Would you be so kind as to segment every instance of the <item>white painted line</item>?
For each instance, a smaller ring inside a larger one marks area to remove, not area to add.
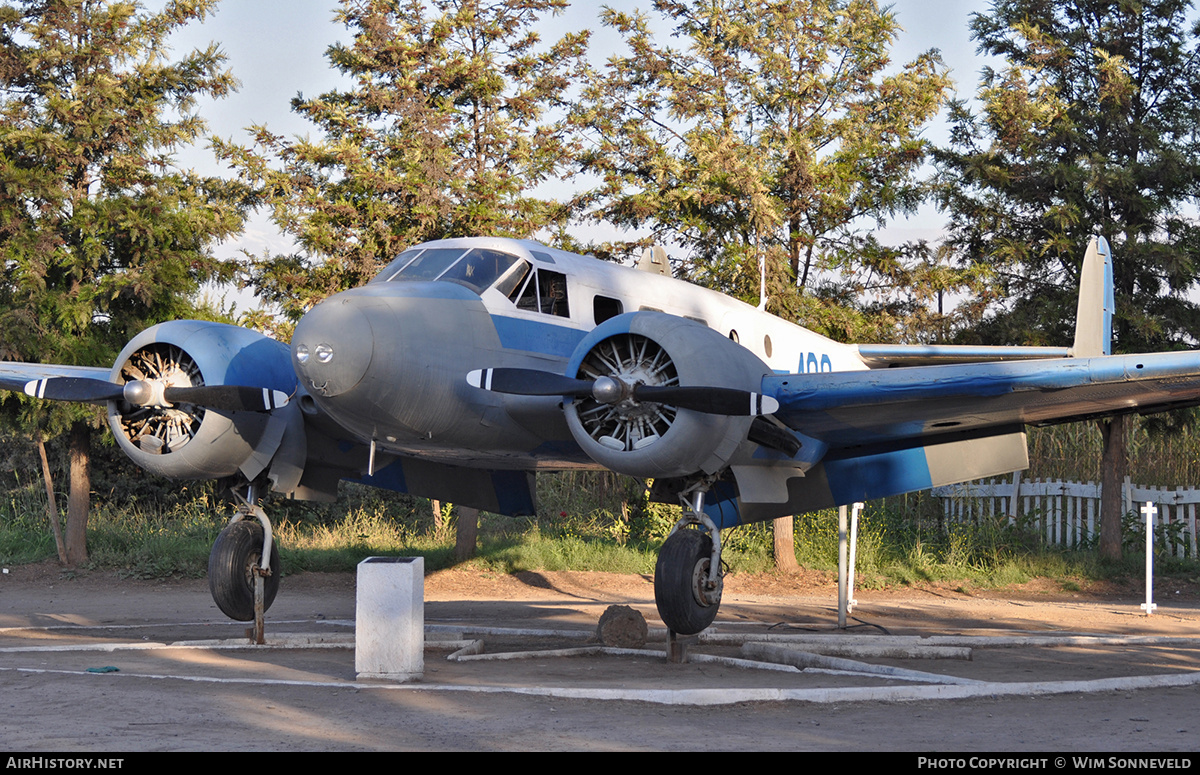
[[[76,624],[36,625],[0,628],[0,634],[29,632],[84,630],[130,630],[154,628],[159,629],[166,627],[215,627],[215,626],[245,629],[247,623],[224,619],[220,620],[176,622],[163,622],[144,624]],[[353,620],[299,619],[301,620],[272,620],[272,626],[299,624],[318,625],[354,626]]]
[[[1200,684],[1200,673],[1127,677],[1079,681],[1000,683],[980,683],[969,685],[905,686],[808,689],[759,688],[659,689],[619,689],[552,687],[520,687],[371,683],[211,677],[121,673],[95,674],[79,671],[0,667],[0,671],[77,676],[99,679],[123,679],[174,680],[197,683],[281,686],[370,690],[437,692],[507,693],[524,695],[576,699],[638,701],[669,705],[712,706],[761,701],[780,701],[826,703],[862,702],[866,701],[895,702],[998,696],[1037,696],[1068,693],[1083,693],[1192,686]]]

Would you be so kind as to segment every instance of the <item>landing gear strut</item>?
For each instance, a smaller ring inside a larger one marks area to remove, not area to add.
[[[263,510],[249,501],[244,501],[230,523],[219,534],[210,553],[208,571],[210,591],[214,600],[222,612],[236,621],[255,621],[254,641],[262,644],[262,616],[272,603],[278,591],[280,563],[278,549],[271,534],[270,525]],[[264,563],[263,556],[270,558]]]
[[[655,597],[660,617],[673,634],[694,635],[708,627],[714,620],[720,604],[723,587],[721,560],[720,530],[703,512],[706,487],[698,487],[681,495],[685,508],[685,515],[675,527],[659,553],[654,577]]]

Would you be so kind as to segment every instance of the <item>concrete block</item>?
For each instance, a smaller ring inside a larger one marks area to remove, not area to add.
[[[356,613],[356,646],[355,665],[358,679],[418,680],[423,674],[424,621],[423,602],[423,557],[371,557],[362,561],[357,568]]]

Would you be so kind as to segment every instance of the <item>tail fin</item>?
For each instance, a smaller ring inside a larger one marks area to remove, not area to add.
[[[1090,357],[1111,354],[1111,333],[1114,308],[1113,273],[1111,251],[1107,242],[1103,237],[1094,237],[1089,244],[1082,267],[1074,343],[1070,351],[1071,357]]]

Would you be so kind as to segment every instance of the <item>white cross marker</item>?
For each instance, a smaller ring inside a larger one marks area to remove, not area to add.
[[[1157,606],[1152,601],[1152,587],[1153,573],[1152,568],[1153,546],[1153,521],[1157,514],[1157,510],[1153,502],[1147,502],[1140,510],[1145,517],[1146,531],[1146,557],[1145,561],[1146,567],[1146,601],[1140,606],[1149,616]]]

